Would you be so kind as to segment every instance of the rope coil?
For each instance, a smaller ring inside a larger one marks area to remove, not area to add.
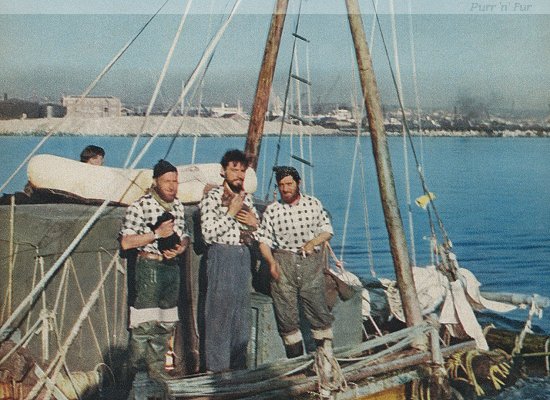
[[[340,366],[331,351],[327,351],[324,346],[319,346],[316,351],[313,366],[313,368],[318,378],[318,390],[320,394],[324,395],[327,393],[338,391],[344,391],[348,389],[348,385]]]

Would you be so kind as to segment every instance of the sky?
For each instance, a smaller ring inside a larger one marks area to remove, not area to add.
[[[401,78],[405,106],[415,107],[417,97],[421,108],[451,108],[463,99],[472,99],[495,108],[550,111],[550,2],[545,0],[521,1],[476,1],[394,0],[396,38],[392,34],[391,1],[380,1],[377,7],[390,61],[386,55],[379,32],[372,29],[374,21],[372,1],[359,0],[383,104],[397,104],[389,65]],[[142,27],[150,16],[164,4],[165,0],[104,1],[0,0],[0,91],[11,97],[56,101],[64,94],[79,95],[111,59]],[[348,107],[354,94],[358,91],[356,70],[344,1],[324,0],[303,0],[299,16],[300,0],[290,0],[273,89],[281,99],[285,91],[293,43],[292,33],[299,18],[298,34],[309,39],[309,44],[299,42],[296,53],[299,75],[311,78],[311,104],[335,103]],[[250,104],[255,88],[274,1],[242,0],[236,16],[220,42],[205,76],[201,93],[203,103]],[[152,22],[91,94],[119,96],[126,105],[148,104],[184,10],[188,4],[186,0],[169,0],[158,17]],[[236,0],[196,0],[190,4],[190,14],[186,21],[157,103],[162,109],[171,106],[177,98],[183,82],[188,79],[206,45]],[[303,103],[307,101],[305,87],[300,87]]]

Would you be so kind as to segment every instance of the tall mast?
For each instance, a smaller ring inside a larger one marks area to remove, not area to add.
[[[362,18],[357,0],[346,0],[346,4],[351,33],[354,43],[361,85],[365,103],[378,179],[383,210],[390,242],[390,246],[398,287],[402,301],[405,318],[408,326],[419,325],[422,321],[422,317],[413,278],[402,221],[399,209],[384,125],[379,93],[363,26]]]
[[[255,97],[250,119],[245,147],[245,152],[249,159],[249,164],[253,169],[257,168],[258,159],[260,151],[265,119],[265,115],[267,110],[276,62],[285,19],[288,6],[288,0],[278,0],[273,13],[259,76],[257,86]]]

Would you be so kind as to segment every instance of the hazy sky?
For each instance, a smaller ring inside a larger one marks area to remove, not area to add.
[[[409,1],[395,0],[398,57],[406,105],[414,106],[413,65],[416,69],[420,103],[423,107],[451,107],[461,98],[468,96],[501,108],[548,110],[550,99],[550,1],[454,1],[414,0],[409,12]],[[0,0],[0,91],[14,97],[58,100],[62,94],[79,94],[165,1],[102,1]],[[353,64],[351,39],[343,1],[303,0],[299,33],[310,40],[308,47],[301,43],[298,48],[300,75],[306,76],[306,55],[308,55],[313,102],[336,102],[348,106],[355,87],[356,69]],[[274,1],[242,0],[239,12],[220,43],[205,78],[203,102],[249,103],[254,91]],[[148,103],[180,20],[178,13],[186,7],[186,0],[170,0],[163,11],[143,33],[91,95],[117,95],[126,103]],[[209,38],[217,29],[235,0],[194,0],[158,103],[168,108],[177,98],[182,82],[188,78]],[[378,31],[371,42],[372,2],[360,0],[383,103],[391,105],[396,102],[388,65]],[[283,97],[293,41],[291,34],[297,20],[298,0],[291,0],[277,68],[274,91]],[[388,1],[380,1],[381,24],[394,68],[393,41]],[[413,63],[411,45],[415,48]]]

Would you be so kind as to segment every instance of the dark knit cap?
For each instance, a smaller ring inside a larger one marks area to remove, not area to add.
[[[299,183],[301,179],[299,174],[297,170],[293,167],[289,166],[277,166],[272,168],[275,172],[276,181],[278,182],[287,176],[292,176],[295,182]]]
[[[153,178],[157,178],[168,172],[176,172],[177,174],[177,168],[169,162],[162,159],[158,161],[158,163],[154,166],[153,171]]]

